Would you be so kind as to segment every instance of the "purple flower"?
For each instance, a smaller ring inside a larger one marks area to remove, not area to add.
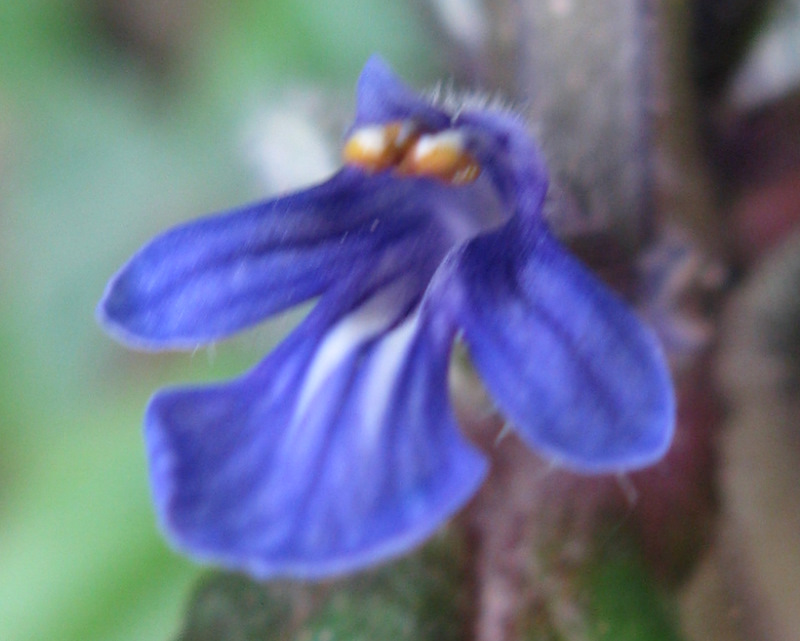
[[[278,575],[318,577],[359,568],[401,553],[425,539],[475,493],[486,473],[487,459],[458,431],[448,397],[448,361],[458,334],[497,406],[527,445],[560,464],[584,473],[618,472],[650,464],[665,453],[673,431],[674,404],[668,372],[656,341],[626,306],[559,245],[541,216],[548,181],[540,156],[519,116],[501,110],[464,108],[452,114],[412,92],[378,59],[371,59],[360,77],[356,118],[345,143],[345,167],[326,182],[306,190],[176,227],[144,246],[109,283],[98,312],[105,329],[125,344],[146,349],[193,348],[225,337],[310,298],[318,301],[306,319],[254,369],[231,383],[158,391],[146,409],[145,430],[154,500],[162,524],[172,541],[189,554],[263,577]]]

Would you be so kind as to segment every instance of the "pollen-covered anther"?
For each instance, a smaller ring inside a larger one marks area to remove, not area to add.
[[[398,164],[420,136],[414,123],[407,121],[398,121],[382,125],[374,125],[366,126],[356,130],[346,141],[342,153],[343,160],[346,164],[359,167],[371,173],[385,170]]]
[[[422,176],[436,178],[451,184],[458,185],[470,183],[477,179],[481,171],[481,167],[475,158],[466,151],[461,132],[450,130],[439,133],[421,136],[403,158],[398,167],[398,171],[402,174],[412,176]]]

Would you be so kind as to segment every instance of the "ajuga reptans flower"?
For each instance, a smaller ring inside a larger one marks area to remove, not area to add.
[[[100,320],[109,333],[130,346],[148,349],[195,348],[227,336],[311,298],[317,301],[305,320],[255,368],[232,382],[159,391],[146,409],[145,432],[154,500],[162,526],[176,546],[195,556],[262,577],[284,575],[319,577],[362,567],[403,552],[428,536],[474,494],[486,473],[487,459],[458,431],[448,397],[447,371],[452,346],[458,334],[496,405],[526,444],[557,463],[585,473],[616,472],[647,465],[662,456],[672,436],[674,405],[668,373],[656,342],[631,311],[556,242],[541,215],[548,181],[542,160],[519,116],[503,110],[465,107],[452,113],[413,93],[376,58],[368,62],[358,83],[357,114],[344,144],[344,167],[328,181],[304,190],[176,227],[145,245],[112,279],[99,306]]]

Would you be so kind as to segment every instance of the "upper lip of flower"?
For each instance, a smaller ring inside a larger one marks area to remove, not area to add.
[[[312,312],[280,346],[250,372],[232,383],[158,392],[150,402],[145,421],[153,491],[161,522],[176,543],[193,553],[262,576],[285,574],[320,576],[355,568],[394,555],[425,538],[474,493],[485,473],[485,459],[456,429],[448,400],[447,367],[453,338],[459,330],[490,393],[526,443],[568,467],[589,473],[625,470],[652,462],[664,453],[673,430],[674,406],[668,374],[656,342],[628,308],[561,248],[540,216],[547,183],[543,164],[521,121],[511,114],[476,109],[453,116],[411,92],[375,57],[361,74],[356,118],[348,140],[373,127],[379,138],[355,138],[350,164],[325,183],[297,193],[177,227],[144,246],[111,280],[97,311],[101,323],[121,341],[146,349],[189,348],[221,338],[310,298],[319,298]],[[443,158],[430,159],[431,145],[449,145]],[[384,129],[392,123],[408,123],[407,131]]]

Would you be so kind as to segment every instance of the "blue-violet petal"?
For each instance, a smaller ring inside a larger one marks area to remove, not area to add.
[[[428,214],[430,207],[419,206],[410,181],[396,181],[390,175],[369,176],[347,168],[317,187],[175,227],[146,244],[112,279],[98,308],[98,317],[108,331],[127,344],[146,349],[180,348],[192,349],[255,324],[276,313],[321,294],[344,274],[356,281],[375,271],[379,264],[399,255],[397,268],[403,268],[402,257],[410,253],[399,244],[418,245],[419,226],[431,224],[423,214]]]
[[[451,117],[445,112],[433,106],[430,101],[414,91],[398,78],[385,62],[378,56],[372,56],[367,62],[360,75],[357,87],[357,96],[356,115],[353,128],[371,124],[383,124],[391,122],[410,120],[426,130],[438,130],[448,127]]]
[[[313,578],[348,571],[400,554],[430,535],[475,492],[485,473],[485,461],[459,433],[448,403],[446,377],[452,333],[449,328],[426,322],[419,307],[408,309],[409,298],[393,284],[338,319],[331,316],[335,305],[323,300],[293,334],[251,373],[231,383],[209,387],[159,392],[151,401],[145,422],[155,500],[162,524],[180,548],[195,555],[261,577],[284,575]],[[404,306],[390,304],[402,299]]]
[[[663,455],[671,439],[674,423],[674,402],[666,363],[654,336],[619,299],[564,250],[543,226],[529,227],[522,234],[517,225],[511,224],[496,232],[476,238],[448,265],[451,276],[442,278],[445,294],[477,369],[500,410],[529,445],[557,463],[585,473],[622,471],[650,464]],[[539,237],[529,245],[533,233]]]

